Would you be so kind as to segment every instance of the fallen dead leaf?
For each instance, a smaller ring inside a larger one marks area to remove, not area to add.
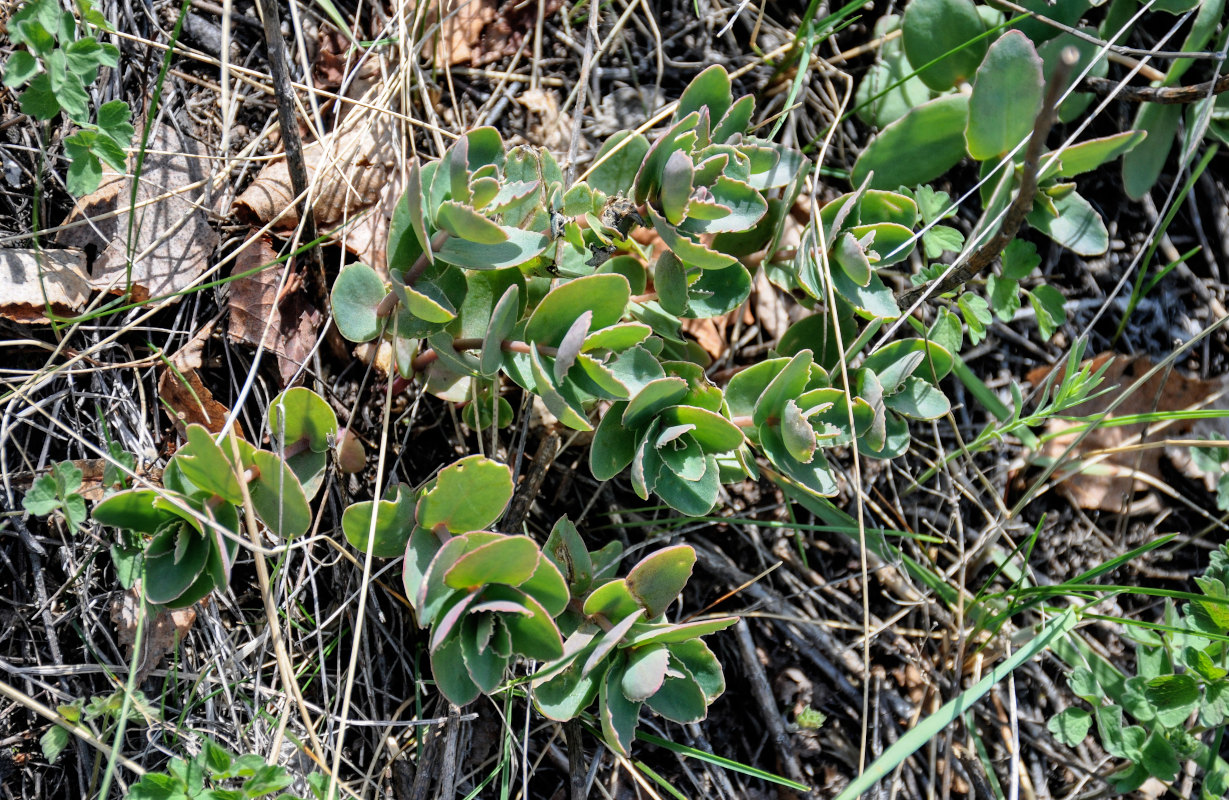
[[[1166,424],[1138,424],[1096,428],[1081,440],[1067,457],[1067,461],[1055,474],[1060,490],[1080,507],[1120,513],[1130,510],[1132,495],[1164,482],[1161,472],[1162,448],[1155,444],[1187,435],[1194,430],[1193,420],[1179,420]],[[1152,377],[1122,402],[1107,419],[1147,413],[1175,411],[1193,408],[1223,408],[1229,406],[1224,397],[1227,384],[1222,380],[1204,380],[1187,376],[1176,370],[1162,370]],[[1101,386],[1117,388],[1078,406],[1068,412],[1072,417],[1099,416],[1137,380],[1154,366],[1147,356],[1132,357],[1102,353],[1089,362],[1094,370],[1113,357]],[[1043,459],[1059,459],[1077,437],[1076,433],[1062,434],[1077,423],[1052,418],[1046,428],[1047,434],[1061,434],[1046,442],[1039,453]],[[1036,386],[1044,382],[1051,369],[1044,367],[1030,371],[1026,378]],[[1203,420],[1222,426],[1218,438],[1226,438],[1225,420]],[[1208,435],[1213,431],[1205,424],[1200,427]]]
[[[163,368],[158,385],[159,396],[181,435],[185,433],[187,426],[194,423],[201,424],[213,434],[220,433],[230,410],[215,399],[212,393],[203,383],[197,371],[202,363],[201,355],[205,343],[212,333],[214,322],[210,321],[187,344],[168,359],[171,366]],[[233,427],[239,438],[245,438],[241,425],[237,419]]]
[[[321,323],[321,314],[308,299],[298,275],[292,272],[282,288],[282,265],[272,264],[278,256],[269,237],[265,236],[248,245],[238,256],[233,269],[233,274],[240,274],[265,265],[271,265],[255,274],[232,281],[228,306],[230,313],[228,333],[232,340],[259,346],[263,340],[265,348],[276,355],[283,385],[288,385],[312,352]]]
[[[515,99],[536,115],[536,119],[528,127],[528,138],[536,145],[558,152],[566,151],[572,135],[572,119],[569,115],[560,113],[558,93],[552,90],[537,88],[523,91]]]
[[[347,248],[382,274],[385,269],[384,246],[393,209],[402,192],[400,176],[396,169],[395,122],[383,115],[350,114],[342,128],[320,141],[304,146],[304,159],[310,183],[315,187],[312,208],[317,226],[324,232],[349,223],[342,232]],[[254,181],[235,201],[235,211],[248,222],[263,225],[273,222],[276,230],[287,231],[296,227],[299,219],[287,162],[282,158],[265,166]]]
[[[183,137],[170,125],[159,125],[151,136],[137,189],[135,217],[129,214],[132,180],[105,169],[99,189],[81,199],[65,223],[86,223],[59,232],[57,243],[98,253],[91,268],[91,284],[97,289],[119,293],[125,292],[129,269],[128,253],[132,252],[131,275],[133,299],[137,301],[169,295],[187,288],[206,268],[218,240],[205,212],[193,202],[192,195],[201,189],[188,187],[202,183],[206,176],[200,166],[201,146],[194,140]],[[132,247],[128,247],[131,217]]]
[[[15,249],[0,249],[0,316],[21,323],[45,323],[49,321],[46,314],[48,308],[56,315],[70,315],[80,311],[88,300],[91,288],[87,274],[85,252],[75,249]]]
[[[194,624],[196,613],[192,607],[172,610],[157,606],[157,611],[151,620],[147,620],[142,638],[140,656],[136,663],[136,684],[141,684],[160,663],[164,656],[172,652]],[[128,658],[132,658],[142,603],[135,587],[116,596],[111,603],[110,618],[116,627],[118,642],[127,650]]]

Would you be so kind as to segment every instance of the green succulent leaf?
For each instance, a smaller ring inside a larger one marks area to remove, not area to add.
[[[155,604],[173,604],[186,594],[203,575],[209,555],[210,545],[207,538],[183,520],[173,520],[163,526],[146,549],[144,582],[147,600]]]
[[[918,76],[932,90],[942,92],[973,78],[987,51],[987,43],[983,37],[985,26],[972,0],[912,0],[906,8],[902,23],[904,49],[910,63],[922,70]]]
[[[670,654],[680,662],[702,690],[706,704],[710,704],[725,691],[725,681],[720,662],[707,645],[697,637],[670,644],[669,648]],[[735,624],[736,618],[724,618],[725,625]]]
[[[248,493],[257,516],[274,534],[283,539],[291,539],[306,533],[311,525],[311,510],[303,489],[288,463],[276,454],[265,450],[258,450],[246,442],[239,441],[239,447],[242,466],[254,477],[247,483]]]
[[[414,525],[415,502],[412,490],[403,484],[390,488],[384,500],[358,502],[348,507],[342,515],[342,530],[350,544],[360,550],[366,551],[371,528],[371,520],[373,509],[376,516],[374,534],[371,543],[371,554],[377,557],[392,558],[405,554]]]
[[[1071,192],[1053,200],[1056,215],[1050,214],[1042,204],[1035,204],[1027,219],[1030,224],[1062,246],[1081,256],[1093,256],[1105,253],[1109,245],[1109,233],[1100,215],[1087,200],[1076,192]]]
[[[540,553],[536,544],[529,537],[517,535],[497,538],[468,552],[456,560],[444,575],[444,584],[455,589],[473,589],[488,584],[518,585],[529,579],[538,565]]]
[[[594,158],[595,165],[587,180],[589,185],[610,197],[628,193],[649,150],[649,142],[642,134],[626,131],[619,131],[606,140]]]
[[[599,713],[604,737],[608,745],[618,753],[627,756],[633,739],[642,704],[628,699],[622,691],[622,670],[613,665],[607,672],[600,684],[599,701]]]
[[[481,456],[469,456],[455,462],[442,470],[431,487],[418,501],[416,515],[418,524],[429,529],[442,525],[452,533],[482,530],[499,518],[512,497],[513,487],[510,470],[507,466]]]
[[[481,693],[481,689],[473,679],[465,662],[461,635],[456,635],[430,653],[431,668],[438,688],[447,699],[458,706],[464,706],[476,699]]]
[[[619,323],[627,307],[630,297],[630,285],[624,276],[611,273],[600,273],[575,279],[562,284],[552,290],[538,304],[525,327],[525,337],[528,341],[554,347],[558,346],[580,313],[592,311],[591,330],[598,331]]]
[[[371,267],[360,263],[344,266],[334,283],[331,295],[331,303],[334,319],[341,335],[350,341],[359,343],[373,340],[380,334],[382,322],[375,311],[387,293],[383,282]]]
[[[500,226],[501,231],[506,235],[506,239],[495,243],[473,241],[453,236],[448,239],[435,255],[439,261],[468,269],[480,270],[503,269],[527,264],[543,253],[551,242],[548,234],[504,226]]]
[[[631,463],[636,451],[636,433],[621,424],[620,420],[628,404],[616,403],[606,412],[596,429],[589,456],[590,468],[595,478],[600,481],[609,480],[620,473]]]
[[[1043,90],[1042,61],[1031,41],[1020,31],[1008,31],[990,46],[978,70],[969,102],[969,119],[966,134],[969,155],[979,161],[1001,158],[1027,138],[1032,130],[1035,118],[1041,107]]]
[[[186,431],[187,444],[179,449],[175,457],[178,468],[186,478],[201,490],[220,497],[232,505],[242,504],[243,497],[238,478],[229,457],[213,439],[209,431],[200,424],[191,424]]]
[[[870,186],[879,189],[893,189],[899,186],[912,186],[928,183],[944,174],[964,157],[966,144],[964,132],[969,118],[969,100],[965,94],[943,95],[916,107],[903,117],[884,128],[865,148],[855,164],[851,179],[856,186],[872,175]]]
[[[707,705],[704,693],[697,682],[689,674],[681,677],[668,676],[658,691],[646,700],[646,704],[657,713],[666,718],[681,724],[695,723],[703,720],[707,713]]]
[[[650,645],[635,650],[630,653],[620,681],[620,687],[624,697],[633,702],[644,702],[661,688],[665,680],[671,653],[662,645]]]
[[[681,592],[690,576],[696,560],[695,550],[688,545],[677,545],[660,550],[646,557],[636,564],[625,579],[628,590],[645,609],[647,618],[653,619],[664,613],[665,609]]]

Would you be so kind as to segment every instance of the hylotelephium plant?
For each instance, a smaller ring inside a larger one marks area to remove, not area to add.
[[[411,165],[406,194],[396,205],[387,246],[388,276],[360,263],[344,267],[331,290],[334,319],[347,340],[387,344],[398,385],[421,378],[426,392],[464,407],[464,421],[477,429],[511,422],[505,380],[536,396],[563,427],[593,434],[589,467],[600,481],[625,472],[642,499],[654,494],[682,515],[702,516],[716,507],[722,486],[761,473],[815,496],[833,496],[839,486],[825,451],[851,445],[870,458],[896,458],[910,446],[908,419],[938,419],[950,410],[939,383],[952,369],[964,337],[960,317],[942,307],[922,337],[894,341],[864,356],[859,352],[872,333],[902,312],[877,270],[909,258],[920,226],[943,219],[942,199],[927,188],[894,192],[863,179],[857,189],[824,205],[783,262],[774,253],[811,165],[797,150],[748,134],[755,101],[732,96],[728,73],[717,65],[704,71],[685,89],[667,129],[653,141],[626,131],[604,143],[584,179],[569,186],[549,151],[505,146],[496,130],[481,127],[460,136],[438,161]],[[477,455],[447,466],[422,488],[394,485],[378,500],[355,503],[342,516],[348,542],[378,557],[404,557],[403,588],[428,641],[432,672],[442,693],[458,706],[510,688],[510,667],[536,662],[530,677],[536,707],[551,719],[573,720],[595,702],[606,742],[625,754],[643,706],[680,723],[699,720],[725,686],[720,665],[701,637],[729,626],[733,617],[674,622],[665,613],[685,587],[697,556],[684,544],[650,553],[617,579],[618,543],[590,552],[566,517],[557,523],[544,548],[527,535],[494,530],[513,492],[509,467]],[[165,472],[166,494],[135,488],[98,505],[94,518],[129,531],[115,558],[129,576],[145,575],[151,601],[183,606],[224,585],[239,535],[239,507],[247,494],[264,524],[283,538],[303,533],[331,448],[342,438],[326,402],[304,389],[291,389],[274,402],[268,424],[277,453],[228,437],[219,442],[197,426]],[[767,278],[813,313],[788,328],[771,357],[738,372],[723,389],[707,379],[708,355],[682,333],[682,320],[727,314],[748,299],[753,277],[741,258],[764,250]],[[960,245],[951,234],[933,226],[922,242],[933,257]],[[657,257],[630,237],[636,227],[650,228],[662,242]],[[1013,282],[1036,266],[1029,253],[1013,252]]]

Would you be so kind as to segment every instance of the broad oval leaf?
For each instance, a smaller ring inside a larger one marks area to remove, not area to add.
[[[662,645],[650,645],[636,650],[630,653],[620,683],[621,690],[625,697],[634,702],[645,701],[659,690],[665,680],[670,657],[669,651]]]
[[[625,579],[628,590],[645,608],[647,618],[652,619],[659,617],[681,592],[691,575],[696,559],[695,550],[687,545],[678,545],[662,549],[646,557],[636,564]]]
[[[498,244],[508,240],[508,231],[465,204],[445,200],[436,211],[435,216],[438,226],[452,235],[471,242],[490,245]]]
[[[520,535],[502,537],[469,551],[454,562],[444,574],[444,583],[454,589],[470,589],[492,584],[518,585],[527,580],[538,566],[540,555],[537,545],[529,537]]]
[[[360,263],[344,266],[333,284],[331,295],[332,312],[339,331],[343,337],[352,342],[366,342],[376,338],[381,331],[381,319],[377,316],[376,309],[387,293],[383,282],[371,267]]]
[[[369,536],[372,544],[371,553],[376,557],[393,558],[404,554],[414,526],[414,508],[413,495],[409,488],[400,484],[392,490],[394,500],[364,501],[353,504],[346,509],[342,517],[343,532],[350,544],[362,551],[366,552]],[[373,509],[376,516],[374,534],[371,527]]]
[[[980,161],[1003,157],[1029,136],[1042,103],[1043,86],[1042,61],[1031,41],[1020,31],[1008,31],[990,46],[978,70],[970,98],[966,139],[970,156]]]
[[[433,486],[418,501],[416,514],[418,524],[429,529],[442,525],[454,533],[481,530],[492,524],[503,512],[513,493],[511,473],[507,466],[481,456],[468,456],[442,469]]]
[[[946,91],[958,83],[972,78],[987,51],[987,43],[983,37],[985,26],[972,0],[912,0],[906,8],[902,21],[904,48],[910,63],[920,70],[918,77],[930,88],[936,91]]]
[[[854,185],[861,185],[873,171],[870,187],[881,189],[894,189],[900,186],[914,186],[927,183],[944,174],[964,157],[966,144],[964,134],[969,112],[968,97],[961,93],[942,96],[916,107],[903,117],[889,125],[870,141],[856,162],[851,178]]]
[[[562,284],[552,290],[538,303],[525,328],[525,340],[556,348],[581,312],[588,310],[593,313],[591,327],[596,331],[616,324],[621,320],[630,298],[630,285],[624,276],[612,273],[600,273],[575,279]]]

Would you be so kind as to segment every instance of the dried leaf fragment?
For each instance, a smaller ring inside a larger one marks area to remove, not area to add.
[[[196,613],[192,607],[171,610],[159,606],[153,618],[147,621],[142,639],[141,652],[136,669],[136,682],[138,686],[158,666],[165,655],[173,652],[178,643],[187,635],[195,621]],[[131,659],[141,608],[141,600],[135,587],[116,596],[111,602],[110,617],[116,628],[118,641]]]
[[[205,326],[182,348],[169,358],[170,365],[163,369],[159,379],[158,392],[166,410],[182,436],[189,424],[198,423],[214,434],[220,433],[230,410],[215,399],[212,393],[203,383],[197,371],[202,363],[201,357],[204,344],[212,333],[214,322]],[[240,437],[245,438],[240,424],[236,419],[234,430]]]
[[[0,316],[17,322],[30,323],[45,323],[49,321],[46,314],[48,307],[54,314],[67,315],[78,313],[87,303],[91,289],[87,274],[85,253],[77,249],[14,249],[0,249]]]
[[[1119,513],[1128,511],[1133,493],[1142,492],[1164,481],[1161,471],[1161,447],[1146,445],[1191,434],[1193,421],[1178,420],[1167,424],[1155,423],[1096,427],[1076,444],[1056,474],[1062,492],[1080,507]],[[1176,370],[1161,370],[1123,400],[1106,419],[1158,412],[1170,412],[1193,408],[1224,407],[1225,382],[1221,380],[1203,380],[1185,375]],[[1153,368],[1153,364],[1147,356],[1134,357],[1103,353],[1088,362],[1094,371],[1113,358],[1101,385],[1117,388],[1071,409],[1067,414],[1074,417],[1100,416],[1137,380]],[[1045,443],[1038,455],[1047,460],[1059,459],[1077,438],[1077,433],[1062,433],[1081,423],[1052,418],[1047,425],[1047,434],[1060,434]],[[1221,438],[1229,438],[1229,420],[1202,420],[1204,432],[1211,433],[1206,423],[1217,424]],[[1035,385],[1043,383],[1051,369],[1043,367],[1030,371],[1026,378]],[[1054,380],[1062,380],[1061,371]]]
[[[228,306],[230,313],[228,334],[232,340],[258,346],[263,342],[265,348],[276,355],[283,385],[287,385],[306,362],[314,346],[321,323],[321,313],[308,300],[299,276],[292,272],[283,285],[283,265],[274,263],[277,257],[271,239],[265,236],[247,246],[237,257],[232,274],[241,274],[262,267],[260,271],[232,282]]]
[[[152,297],[161,297],[186,289],[206,268],[217,242],[217,235],[210,225],[207,216],[194,197],[205,177],[200,161],[200,146],[194,140],[180,136],[172,126],[159,125],[152,134],[137,186],[135,215],[130,215],[132,178],[104,170],[102,182],[97,190],[80,201],[65,223],[81,223],[58,233],[57,243],[86,250],[93,247],[99,253],[91,268],[91,282],[95,289],[122,293],[129,277],[129,251],[131,255],[132,298],[139,302]],[[129,249],[130,219],[132,241]]]

